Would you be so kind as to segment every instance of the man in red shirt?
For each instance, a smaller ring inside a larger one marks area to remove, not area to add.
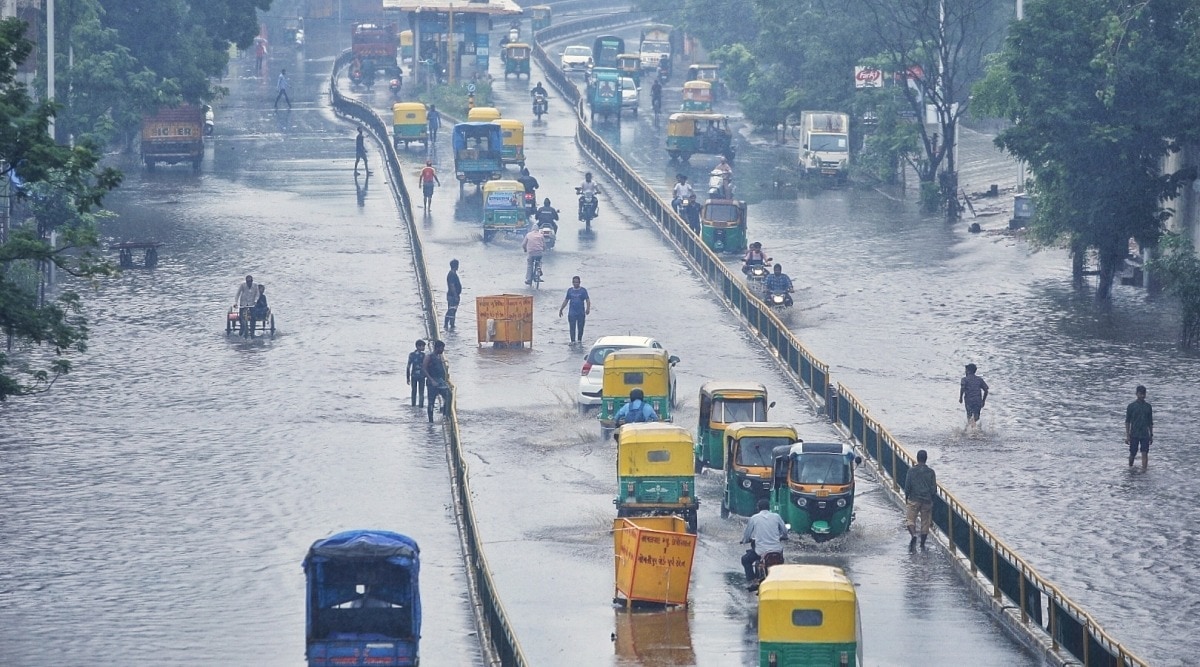
[[[427,160],[420,173],[419,180],[422,187],[423,197],[423,208],[429,210],[431,204],[432,196],[435,184],[439,186],[441,185],[435,170],[432,166],[431,161]]]

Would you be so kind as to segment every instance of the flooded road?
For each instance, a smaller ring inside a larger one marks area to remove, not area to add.
[[[1168,299],[1149,299],[1141,288],[1115,286],[1111,306],[1096,306],[1090,290],[1072,290],[1068,254],[1059,248],[1036,252],[1027,242],[1004,233],[1008,215],[979,218],[984,234],[968,234],[969,218],[956,225],[918,216],[915,195],[852,188],[772,188],[777,166],[796,164],[796,140],[784,146],[744,135],[734,165],[737,196],[749,202],[749,232],[796,282],[797,304],[788,321],[793,331],[911,452],[925,447],[942,483],[1045,576],[1091,612],[1106,630],[1154,665],[1185,665],[1200,649],[1191,621],[1200,604],[1197,570],[1190,552],[1200,520],[1200,509],[1190,500],[1200,485],[1189,472],[1200,465],[1200,451],[1190,445],[1200,427],[1200,395],[1193,388],[1200,357],[1175,349],[1179,317]],[[716,156],[694,156],[689,164],[670,163],[663,147],[666,123],[643,116],[596,128],[667,198],[677,171],[704,185]],[[964,128],[960,148],[965,192],[980,192],[993,183],[1009,188],[1016,180],[1016,165],[992,149],[990,136]],[[1123,426],[1124,409],[1138,384],[1146,385],[1156,414],[1156,436],[1148,472],[1127,468]],[[980,436],[964,434],[965,416],[956,398],[964,364],[974,362],[991,387]],[[679,75],[665,89],[663,110],[679,108]],[[738,116],[737,106],[722,101],[716,110]],[[975,207],[993,211],[998,205],[981,199]],[[616,31],[630,41],[637,32]]]
[[[374,176],[361,203],[352,177],[353,130],[331,116],[325,89],[333,54],[312,40],[307,61],[283,48],[261,77],[250,70],[254,58],[237,61],[225,82],[232,94],[216,106],[216,133],[199,176],[185,166],[148,173],[125,161],[126,185],[106,201],[119,216],[102,228],[107,241],[155,239],[164,243],[157,270],[131,269],[85,297],[92,320],[90,350],[48,394],[8,401],[0,411],[0,529],[7,537],[0,545],[0,661],[5,665],[304,665],[304,578],[300,564],[311,542],[349,528],[379,528],[408,533],[421,545],[424,619],[421,655],[431,665],[479,664],[480,658],[453,514],[443,438],[409,403],[404,377],[405,355],[424,332],[407,240],[386,187]],[[228,339],[223,318],[239,282],[248,272],[265,285],[280,330],[274,339]],[[292,112],[271,112],[275,76],[284,65],[293,78]]]
[[[757,664],[756,598],[745,590],[740,566],[742,518],[719,518],[720,479],[711,470],[700,479],[699,538],[688,609],[673,613],[630,616],[613,608],[612,501],[616,490],[614,444],[601,439],[594,412],[581,416],[574,403],[585,347],[569,345],[566,320],[556,314],[572,275],[580,275],[594,302],[585,338],[627,333],[655,336],[679,357],[677,425],[695,428],[698,387],[709,379],[756,379],[768,385],[777,404],[770,418],[797,423],[806,440],[830,440],[836,436],[768,357],[608,181],[592,233],[575,221],[573,188],[593,166],[573,145],[574,125],[562,100],[553,95],[545,122],[535,122],[529,110],[529,80],[503,79],[495,62],[497,104],[507,116],[525,121],[528,166],[541,185],[539,200],[548,196],[563,213],[557,245],[545,260],[546,283],[537,291],[523,285],[524,259],[517,238],[501,238],[483,245],[480,225],[481,197],[472,185],[457,191],[447,131],[429,155],[443,178],[428,215],[415,211],[440,308],[444,308],[444,277],[450,259],[459,259],[465,292],[456,330],[447,334],[447,352],[458,388],[458,409],[485,550],[505,606],[528,658],[537,665],[706,665]],[[805,540],[788,544],[788,561],[829,563],[844,567],[859,586],[867,660],[874,665],[934,664],[1033,665],[1038,662],[1012,643],[958,581],[941,552],[908,556],[901,513],[885,498],[869,474],[863,474],[855,528],[846,539],[819,546]],[[475,297],[506,293],[534,296],[534,346],[524,350],[478,347],[475,329]],[[399,155],[413,181],[426,153],[417,145]],[[384,94],[363,94],[381,113],[387,108]]]

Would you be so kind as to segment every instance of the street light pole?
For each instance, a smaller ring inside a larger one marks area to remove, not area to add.
[[[47,0],[47,101],[53,101],[55,97],[55,0]],[[55,138],[55,118],[51,116],[48,123],[48,130],[51,138]]]
[[[1018,160],[1018,170],[1016,192],[1019,194],[1023,194],[1025,190],[1026,173],[1025,162],[1022,160]],[[1024,0],[1016,0],[1016,20],[1019,21],[1023,20],[1023,10]]]

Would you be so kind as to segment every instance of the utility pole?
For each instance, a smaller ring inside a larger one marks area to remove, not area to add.
[[[1016,192],[1019,194],[1023,194],[1025,190],[1026,173],[1025,162],[1022,160],[1018,160],[1018,168]],[[1016,20],[1019,21],[1023,20],[1023,10],[1024,0],[1016,0]]]
[[[53,101],[55,97],[55,0],[47,0],[47,101]],[[55,138],[55,118],[51,116],[48,124],[48,128],[51,138]]]
[[[449,3],[449,23],[447,39],[448,75],[447,80],[447,84],[453,86],[455,79],[456,54],[454,36],[454,8],[453,3]]]

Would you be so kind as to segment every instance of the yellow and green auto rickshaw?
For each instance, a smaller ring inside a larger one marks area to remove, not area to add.
[[[528,79],[530,72],[530,62],[531,48],[529,44],[518,42],[511,42],[505,45],[504,59],[505,71],[505,79],[510,74],[515,74],[519,80],[522,73]]]
[[[780,446],[773,451],[771,506],[798,535],[811,534],[816,541],[825,541],[848,531],[854,518],[855,484],[855,469],[862,461],[849,446],[841,443],[801,443],[788,446]]]
[[[490,180],[482,184],[483,214],[483,240],[486,242],[491,240],[497,232],[521,232],[529,225],[524,204],[524,186],[517,180]]]
[[[670,367],[680,360],[662,349],[650,348],[626,348],[613,351],[604,360],[603,380],[599,418],[603,435],[617,426],[616,419],[617,412],[629,401],[630,392],[635,388],[643,390],[645,402],[651,405],[661,421],[671,421],[675,396],[671,381]]]
[[[723,156],[732,163],[735,153],[732,144],[732,135],[728,127],[728,117],[724,114],[682,112],[669,115],[667,128],[666,149],[671,159],[686,161],[694,154],[711,154]]]
[[[621,73],[615,67],[593,67],[587,89],[587,98],[589,106],[591,119],[594,123],[597,113],[607,120],[611,115],[619,123],[621,118],[622,102]]]
[[[494,122],[501,118],[501,113],[499,109],[495,107],[480,106],[470,109],[468,113],[468,122]]]
[[[418,142],[427,145],[428,141],[427,110],[423,103],[415,102],[401,102],[393,105],[393,137],[395,149],[399,150],[402,143],[406,150],[411,142]]]
[[[699,399],[700,407],[695,456],[696,471],[700,472],[705,467],[725,469],[724,432],[726,424],[737,422],[763,422],[767,420],[767,410],[775,405],[767,402],[767,390],[761,383],[746,381],[710,381],[701,386]]]
[[[715,253],[744,253],[747,247],[746,204],[742,201],[723,199],[707,199],[701,210],[701,239]]]
[[[861,624],[855,588],[842,569],[833,566],[800,564],[773,565],[758,591],[758,626],[760,667],[862,667]]]
[[[631,77],[640,89],[642,72],[640,55],[626,53],[617,55],[617,64],[616,68],[620,73],[621,76]]]
[[[534,32],[552,26],[552,8],[547,5],[536,5],[530,7],[531,17],[531,27]]]
[[[614,438],[617,442],[617,461],[618,493],[614,503],[619,517],[666,515],[678,515],[686,521],[689,532],[696,534],[699,501],[695,492],[695,477],[691,464],[692,438],[685,428],[665,423],[637,423],[624,425],[615,432]]]
[[[523,168],[525,164],[524,141],[524,125],[520,120],[502,118],[494,122],[500,125],[502,132],[502,155],[504,164],[516,164]]]
[[[756,513],[758,500],[769,499],[772,487],[773,455],[776,447],[789,446],[801,441],[795,427],[789,424],[776,422],[737,422],[726,425],[724,433],[726,469],[720,516],[725,519],[730,513],[748,517]]]
[[[707,81],[688,81],[683,84],[681,111],[688,112],[700,112],[705,113],[712,112],[713,100],[712,84]]]
[[[414,34],[412,30],[404,30],[399,33],[399,40],[400,56],[402,60],[406,59],[411,60],[414,55]]]
[[[685,81],[706,81],[712,85],[713,101],[715,102],[722,84],[719,75],[719,66],[714,64],[694,64],[689,66],[688,72]]]

